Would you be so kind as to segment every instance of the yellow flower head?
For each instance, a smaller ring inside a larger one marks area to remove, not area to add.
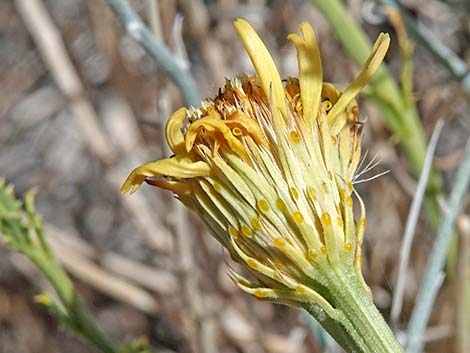
[[[235,26],[256,70],[257,76],[243,74],[228,80],[215,98],[203,101],[200,108],[180,109],[171,116],[166,127],[166,139],[175,156],[149,163],[134,169],[122,186],[122,192],[134,192],[143,181],[173,191],[183,203],[198,213],[213,235],[227,248],[234,259],[245,266],[257,279],[256,284],[234,273],[233,277],[242,289],[260,298],[297,304],[313,296],[322,302],[322,277],[330,267],[340,263],[360,271],[360,249],[365,223],[365,209],[359,197],[361,211],[356,223],[353,213],[353,179],[359,161],[362,123],[358,121],[358,109],[355,98],[381,64],[389,45],[389,36],[383,33],[379,36],[368,59],[356,79],[341,93],[332,84],[323,82],[320,54],[312,27],[306,21],[299,26],[303,35],[293,34],[288,36],[297,49],[299,72],[299,78],[288,78],[282,81],[268,50],[249,23],[242,19],[237,19]]]

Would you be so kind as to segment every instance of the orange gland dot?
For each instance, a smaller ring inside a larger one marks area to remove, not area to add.
[[[281,199],[277,199],[276,202],[276,206],[280,211],[285,212],[286,210],[286,206],[283,200]]]
[[[300,294],[304,294],[305,293],[305,289],[301,286],[299,286],[299,285],[295,287],[295,291]]]
[[[247,237],[251,237],[252,236],[252,232],[250,228],[249,229],[246,225],[242,225],[241,230],[242,234]]]
[[[258,218],[254,218],[251,220],[251,224],[253,228],[257,230],[261,230],[261,226],[260,222]]]
[[[324,246],[321,246],[320,250],[323,255],[326,255],[327,254],[327,250],[326,246],[322,245]]]
[[[296,224],[301,224],[304,219],[303,215],[298,211],[297,211],[293,213],[293,219]]]
[[[298,133],[295,131],[290,131],[290,136],[292,141],[296,144],[300,142],[300,139]]]
[[[316,259],[318,255],[316,251],[312,250],[309,250],[307,253],[308,258],[312,259],[310,260],[314,260]]]
[[[221,185],[219,183],[215,182],[214,181],[213,188],[218,192],[222,191],[221,190]]]
[[[242,134],[242,130],[240,128],[236,127],[232,129],[232,132],[234,136],[241,136]]]
[[[284,240],[285,239],[279,238],[275,238],[274,241],[275,246],[280,249],[284,248],[286,244]]]
[[[268,294],[266,290],[258,289],[256,289],[253,293],[256,297],[260,298],[264,298],[268,297]]]
[[[265,213],[268,212],[270,208],[268,202],[265,200],[262,199],[258,201],[258,207],[261,211]]]
[[[353,247],[352,244],[348,242],[349,243],[344,244],[346,245],[344,246],[346,251],[349,252],[351,251]]]
[[[313,187],[308,187],[307,192],[308,199],[312,202],[316,201],[316,198],[315,193]]]
[[[299,195],[297,189],[295,187],[291,187],[290,190],[291,196],[296,200],[298,199]]]
[[[247,259],[247,261],[246,262],[249,267],[253,269],[257,269],[258,267],[257,263],[252,259]]]
[[[342,218],[343,217],[339,217],[337,218],[338,226],[341,228],[343,228],[344,224],[344,222]]]
[[[367,224],[367,222],[365,218],[361,218],[359,221],[359,226],[363,228],[365,228]]]
[[[326,212],[324,213],[323,213],[321,217],[321,221],[324,227],[328,227],[331,226],[331,219],[330,215]]]
[[[332,144],[335,145],[336,145],[337,142],[337,138],[334,136],[332,136]]]
[[[274,261],[274,263],[275,267],[280,268],[284,267],[284,263],[283,263],[282,259],[276,258]]]

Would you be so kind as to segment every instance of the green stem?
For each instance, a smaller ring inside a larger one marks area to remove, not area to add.
[[[329,23],[340,41],[354,61],[359,65],[362,65],[368,57],[371,51],[371,44],[368,38],[351,17],[340,0],[311,0],[322,13]],[[391,76],[386,66],[382,65],[373,78],[374,89],[386,94],[383,94],[393,103],[401,103],[401,94],[398,86]]]
[[[91,342],[104,353],[117,353],[117,349],[108,339],[103,333],[100,328],[96,325],[94,320],[86,306],[76,297],[70,313],[71,317],[77,324],[77,332],[86,338]]]
[[[92,316],[87,308],[78,298],[73,284],[68,276],[54,258],[46,255],[42,252],[32,248],[28,255],[31,260],[44,274],[56,291],[58,296],[64,307],[68,316],[68,323],[72,329],[92,343],[104,353],[115,353],[118,351],[111,342],[96,324]]]
[[[358,277],[356,271],[350,268],[339,267],[333,277],[332,287],[336,284],[335,292],[338,308],[343,311],[345,316],[363,339],[367,347],[367,353],[377,352],[388,353],[404,353],[403,349],[392,332],[381,314],[376,307],[369,289],[365,287]]]
[[[304,305],[304,309],[318,321],[323,329],[325,329],[344,350],[349,353],[354,352],[364,352],[361,346],[363,341],[353,330],[348,329],[349,325],[340,324],[339,321],[324,314],[321,308],[319,308],[315,301],[311,301],[313,302]],[[356,335],[354,338],[354,333]]]
[[[327,275],[331,298],[332,303],[338,314],[337,318],[328,318],[328,320],[323,319],[322,323],[325,328],[348,353],[404,353],[403,349],[395,337],[381,314],[376,307],[369,289],[364,286],[354,268],[340,265],[332,270],[330,266]],[[314,317],[322,319],[318,312],[306,306],[306,308]]]

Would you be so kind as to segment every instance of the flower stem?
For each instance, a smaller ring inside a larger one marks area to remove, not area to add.
[[[339,265],[332,271],[330,266],[328,276],[328,288],[330,291],[332,305],[334,306],[338,315],[336,318],[330,318],[326,319],[318,310],[311,310],[315,306],[305,308],[320,321],[325,328],[348,353],[402,353],[404,352],[401,346],[373,302],[373,299],[369,289],[365,287],[354,268]]]

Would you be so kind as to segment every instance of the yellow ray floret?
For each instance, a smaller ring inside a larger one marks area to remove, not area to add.
[[[184,121],[186,118],[186,108],[181,108],[172,114],[167,122],[165,130],[166,139],[169,146],[172,151],[177,155],[186,155],[185,146],[185,139],[183,134],[181,130],[183,126]]]
[[[309,123],[314,122],[318,114],[321,98],[323,79],[322,66],[320,54],[313,29],[308,22],[303,22],[300,26],[303,38],[296,34],[289,34],[288,39],[292,40],[296,47],[298,60],[299,72],[299,80],[301,95],[304,120]]]
[[[223,137],[229,148],[237,154],[244,157],[248,158],[243,145],[234,135],[231,130],[224,121],[210,117],[205,117],[191,124],[186,134],[185,146],[188,153],[192,150],[195,141],[199,134],[199,130],[203,130],[209,133],[218,132],[222,138]]]
[[[275,109],[274,114],[276,114],[278,109],[284,117],[287,115],[285,101],[285,95],[284,90],[280,76],[276,66],[268,50],[254,29],[246,20],[239,18],[234,23],[245,48],[252,62],[262,86],[264,92],[267,97],[271,97]]]
[[[175,156],[149,163],[133,170],[121,188],[122,192],[134,192],[143,182],[173,191],[182,203],[197,212],[214,237],[256,278],[256,284],[252,286],[243,281],[238,281],[241,287],[258,297],[298,304],[305,298],[310,298],[333,318],[336,312],[322,295],[330,289],[316,283],[330,283],[327,274],[342,267],[347,271],[360,273],[360,250],[365,224],[365,209],[361,199],[359,218],[353,204],[353,181],[360,158],[362,129],[355,97],[377,70],[384,57],[390,41],[388,35],[381,34],[374,45],[372,52],[355,80],[342,93],[332,84],[324,82],[319,49],[312,26],[305,22],[300,25],[300,34],[288,35],[297,50],[299,78],[288,78],[284,84],[269,52],[250,24],[242,19],[237,19],[235,26],[256,70],[257,76],[242,74],[227,80],[215,98],[204,100],[199,108],[178,109],[170,118],[165,129],[166,139]]]
[[[329,124],[334,127],[332,133],[333,134],[337,134],[344,124],[344,121],[338,122],[336,121],[338,117],[355,97],[356,97],[378,69],[384,58],[390,43],[390,38],[388,34],[381,33],[373,46],[372,51],[355,80],[351,83],[341,95],[337,102],[329,112],[327,116]]]
[[[148,163],[133,170],[124,183],[121,188],[121,193],[131,192],[131,193],[135,192],[140,185],[149,177],[157,177],[163,175],[176,178],[192,178],[210,175],[210,166],[205,162],[201,161],[193,162],[187,158],[183,158],[177,156],[172,158],[164,159]]]
[[[231,129],[234,135],[238,135],[236,129],[238,128],[241,134],[245,133],[252,137],[255,142],[259,145],[264,145],[262,146],[268,147],[268,142],[262,130],[257,122],[246,114],[242,112],[236,112],[231,115],[229,120],[226,121],[226,125]]]

